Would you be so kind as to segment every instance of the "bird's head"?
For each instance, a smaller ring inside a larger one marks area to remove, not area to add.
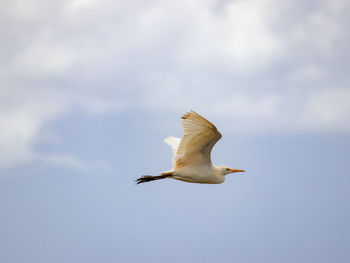
[[[217,166],[216,168],[219,172],[220,174],[225,175],[232,173],[241,172],[245,172],[245,170],[238,169],[234,169],[226,166]]]

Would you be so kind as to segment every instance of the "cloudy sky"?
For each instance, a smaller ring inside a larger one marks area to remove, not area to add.
[[[40,0],[2,0],[0,8],[0,262],[6,262],[238,262],[349,262],[350,181],[348,172],[350,140],[350,103],[349,0],[322,1],[232,0],[127,1],[95,0],[46,1]],[[245,176],[230,176],[224,184],[212,186],[187,184],[168,180],[135,186],[133,180],[143,174],[157,174],[170,168],[171,151],[161,140],[168,135],[181,136],[180,116],[192,108],[215,123],[224,136],[214,149],[213,162],[247,170]]]

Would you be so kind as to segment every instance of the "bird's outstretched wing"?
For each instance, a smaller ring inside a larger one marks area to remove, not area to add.
[[[206,165],[211,166],[211,159],[210,154],[213,147],[218,140],[222,137],[220,133],[214,125],[203,117],[197,113],[191,110],[191,111],[184,114],[182,123],[183,129],[184,134],[181,140],[175,156],[173,160],[174,167],[172,168],[176,170],[186,166]]]

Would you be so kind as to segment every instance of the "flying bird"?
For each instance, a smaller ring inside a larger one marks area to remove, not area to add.
[[[225,175],[238,172],[246,172],[243,170],[235,169],[225,166],[218,166],[212,165],[211,158],[211,150],[216,143],[222,136],[221,134],[213,124],[197,113],[192,110],[181,116],[184,135],[183,135],[182,139],[171,136],[164,139],[165,143],[169,144],[172,148],[174,154],[172,161],[173,166],[171,170],[162,173],[158,176],[144,175],[136,180],[137,184],[148,182],[161,179],[170,178],[187,182],[207,184],[219,184],[225,181]]]

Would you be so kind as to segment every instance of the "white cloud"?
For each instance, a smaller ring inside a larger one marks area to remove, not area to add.
[[[225,1],[221,3],[214,1],[130,1],[126,2],[82,0],[70,1],[13,1],[10,5],[1,7],[8,12],[3,17],[7,22],[0,26],[0,32],[3,37],[0,52],[3,56],[0,66],[0,78],[3,85],[0,89],[0,168],[39,158],[40,154],[34,151],[33,144],[41,138],[41,126],[76,107],[80,107],[94,114],[138,107],[152,110],[183,111],[192,108],[205,112],[212,112],[218,116],[231,116],[233,121],[240,123],[238,131],[245,132],[341,131],[350,132],[348,97],[347,76],[334,68],[340,58],[348,53],[341,44],[350,39],[347,30],[346,1],[339,0],[331,3],[320,3],[312,10],[303,10],[297,20],[292,16],[300,3],[290,3],[285,6],[276,0]],[[68,153],[41,159],[78,167],[82,161]],[[332,83],[336,79],[339,84],[334,88]]]
[[[284,48],[283,39],[274,34],[268,24],[274,20],[270,16],[271,12],[270,7],[266,5],[268,1],[234,1],[228,3],[225,7],[224,11],[217,13],[209,8],[203,8],[195,18],[195,25],[184,53],[184,60],[191,59],[195,59],[197,63],[206,63],[210,61],[231,72],[248,72],[260,69],[268,64],[272,61],[280,56]],[[201,10],[199,6],[197,10]]]
[[[296,22],[291,34],[293,43],[299,46],[299,48],[304,47],[308,47],[304,50],[311,53],[315,53],[324,58],[330,58],[336,52],[335,48],[340,40],[346,37],[347,23],[346,19],[347,15],[346,11],[350,6],[348,1],[336,1],[334,2],[324,2],[317,8],[303,17],[300,21]]]
[[[36,140],[40,128],[43,123],[64,111],[64,106],[58,93],[54,95],[49,93],[45,89],[34,90],[10,87],[12,88],[1,88],[0,121],[0,167],[12,166],[18,162],[30,161],[33,157],[32,143]]]
[[[18,73],[22,73],[27,75],[36,76],[34,75],[44,76],[48,74],[58,75],[68,69],[68,67],[72,67],[74,62],[74,55],[73,51],[57,46],[53,43],[52,43],[39,40],[33,43],[32,43],[18,54],[13,64],[17,74]]]
[[[296,69],[295,71],[290,74],[289,78],[291,81],[300,82],[307,82],[305,83],[312,82],[319,82],[325,80],[329,77],[328,72],[321,67],[322,66],[314,65],[306,65]]]
[[[76,11],[80,11],[86,8],[94,6],[95,3],[96,5],[96,1],[94,0],[70,0],[72,1],[68,1],[64,4],[66,4],[67,11],[71,11],[75,12]]]
[[[32,160],[47,162],[52,164],[59,165],[68,166],[78,170],[83,170],[88,171],[91,167],[91,165],[79,159],[75,156],[74,156],[67,154],[40,154],[36,153],[35,156],[36,157]]]
[[[350,89],[336,89],[327,89],[317,93],[307,101],[305,108],[304,123],[311,123],[315,127],[320,130],[333,130],[343,132],[350,132],[350,123],[349,119],[350,113]]]

